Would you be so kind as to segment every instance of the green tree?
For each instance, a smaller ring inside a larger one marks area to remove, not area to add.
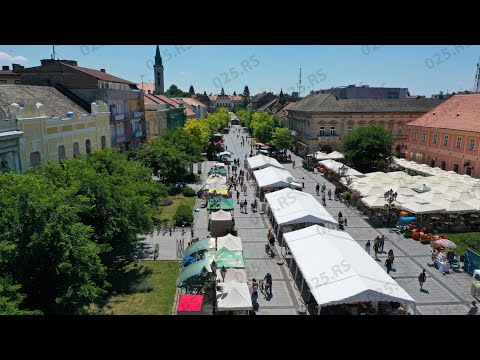
[[[0,273],[9,277],[18,284],[26,295],[25,307],[38,309],[46,313],[72,313],[104,294],[105,280],[105,269],[100,260],[100,247],[91,240],[92,228],[82,223],[79,215],[80,211],[87,211],[87,198],[75,195],[75,188],[58,188],[47,178],[34,174],[8,174],[0,177]]]
[[[138,152],[138,157],[143,164],[151,169],[156,176],[166,183],[176,183],[185,181],[187,177],[191,174],[191,168],[192,164],[200,160],[202,151],[197,141],[195,141],[189,133],[182,128],[167,129],[161,137],[155,139],[148,143],[147,147]]]
[[[284,152],[292,147],[292,143],[291,131],[287,128],[276,128],[273,134],[271,144],[280,150],[283,150]]]
[[[205,119],[188,119],[184,127],[185,131],[191,136],[192,141],[194,141],[199,148],[204,149],[208,148],[209,140],[212,134],[210,128]]]
[[[43,312],[36,310],[37,311],[21,310],[20,307],[26,296],[19,292],[22,285],[14,284],[11,279],[4,277],[0,277],[0,315],[41,315]]]
[[[345,157],[357,170],[362,171],[367,170],[376,164],[387,159],[391,156],[391,149],[394,143],[394,139],[390,131],[387,130],[380,125],[370,125],[368,126],[364,126],[344,135],[342,149]]]
[[[184,97],[185,92],[183,91],[174,84],[172,84],[167,90],[164,94],[165,96],[170,97]]]

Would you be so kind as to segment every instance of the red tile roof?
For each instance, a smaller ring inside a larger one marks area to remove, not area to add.
[[[163,101],[158,98],[152,94],[145,94],[144,97],[145,104],[165,104],[167,103]]]
[[[112,75],[102,71],[78,66],[73,66],[65,63],[61,63],[64,65],[85,73],[95,77],[102,80],[133,85],[137,85],[134,83],[129,81]]]
[[[476,132],[480,132],[480,94],[467,94],[463,95],[454,95],[427,113],[412,121],[407,124],[409,126],[414,126],[449,129],[469,131]]]
[[[288,102],[290,103],[286,103],[288,104],[282,108],[277,114],[279,114],[284,115],[282,114],[288,115],[288,111],[292,106],[296,104],[296,102]]]
[[[182,101],[187,104],[191,106],[195,106],[199,105],[202,107],[206,107],[206,105],[198,100],[193,98],[183,97],[179,97],[181,98],[175,98],[175,100]]]
[[[196,112],[192,111],[190,108],[186,107],[185,108],[185,112],[187,116],[195,116],[196,114]]]

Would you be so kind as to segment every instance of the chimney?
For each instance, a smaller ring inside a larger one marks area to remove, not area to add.
[[[5,70],[9,70],[9,66],[7,64],[6,66],[2,66],[2,70],[5,71]]]
[[[105,69],[100,69],[101,72],[105,73],[106,72]]]
[[[24,68],[25,67],[18,64],[12,64],[12,69],[15,73],[19,73],[23,71]]]

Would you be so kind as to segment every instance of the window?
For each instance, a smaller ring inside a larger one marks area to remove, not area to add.
[[[426,142],[426,132],[422,132],[421,136],[421,140],[422,142]]]
[[[124,124],[122,122],[121,124],[117,124],[116,129],[117,137],[123,137],[125,134],[124,128]]]
[[[431,159],[431,164],[430,165],[432,168],[435,167],[436,160],[435,159]]]
[[[105,136],[101,136],[101,149],[104,149],[106,145],[106,138]]]
[[[59,161],[67,160],[65,159],[67,158],[66,155],[65,147],[63,146],[59,146],[58,149],[58,153]]]
[[[414,131],[413,134],[413,141],[417,141],[417,131]]]
[[[450,135],[444,135],[443,146],[448,146],[449,136]]]
[[[438,134],[436,133],[433,134],[433,138],[432,142],[433,144],[437,144],[438,142]]]
[[[447,162],[443,161],[441,163],[441,168],[442,170],[446,170],[446,163]]]
[[[347,130],[348,132],[352,132],[353,131],[353,127],[352,126],[348,126]]]
[[[30,155],[30,163],[31,167],[36,167],[40,165],[41,161],[41,157],[39,152],[32,152]]]
[[[454,172],[458,173],[459,169],[459,165],[458,164],[454,164],[453,169]]]
[[[470,139],[469,149],[470,151],[474,151],[475,149],[475,147],[476,139],[472,138],[473,139]]]
[[[85,141],[86,153],[87,155],[91,153],[91,141],[92,140],[88,139]]]
[[[78,142],[74,142],[73,145],[73,156],[76,157],[80,156],[79,144]]]
[[[458,136],[457,135],[456,144],[456,148],[461,148],[462,146],[462,137]]]
[[[321,125],[320,130],[319,136],[323,136],[321,137],[325,136],[325,128],[326,127],[322,126]]]
[[[336,136],[336,128],[335,126],[331,126],[330,129],[330,136]]]
[[[467,167],[466,170],[466,175],[467,175],[471,176],[472,170],[472,168],[471,167]]]

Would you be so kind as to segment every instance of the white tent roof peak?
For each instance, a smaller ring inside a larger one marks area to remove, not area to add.
[[[263,168],[269,167],[273,167],[281,169],[284,169],[284,166],[279,163],[275,158],[269,157],[261,154],[248,158],[247,159],[248,167],[253,170]]]
[[[258,185],[260,188],[267,187],[285,187],[302,188],[302,185],[293,181],[293,177],[288,171],[272,167],[270,167],[260,170],[254,171],[254,175]]]
[[[224,283],[219,284],[223,287],[223,292],[217,292],[217,307],[219,311],[251,310],[253,306],[249,289],[247,283],[243,283],[232,281]]]
[[[213,212],[211,215],[211,220],[218,221],[222,221],[232,220],[232,216],[231,213],[223,210],[218,210],[220,211]]]
[[[220,250],[221,248],[225,248],[232,251],[241,250],[243,250],[242,242],[240,237],[235,236],[231,234],[227,234],[226,236],[221,237],[217,237],[217,249]]]

